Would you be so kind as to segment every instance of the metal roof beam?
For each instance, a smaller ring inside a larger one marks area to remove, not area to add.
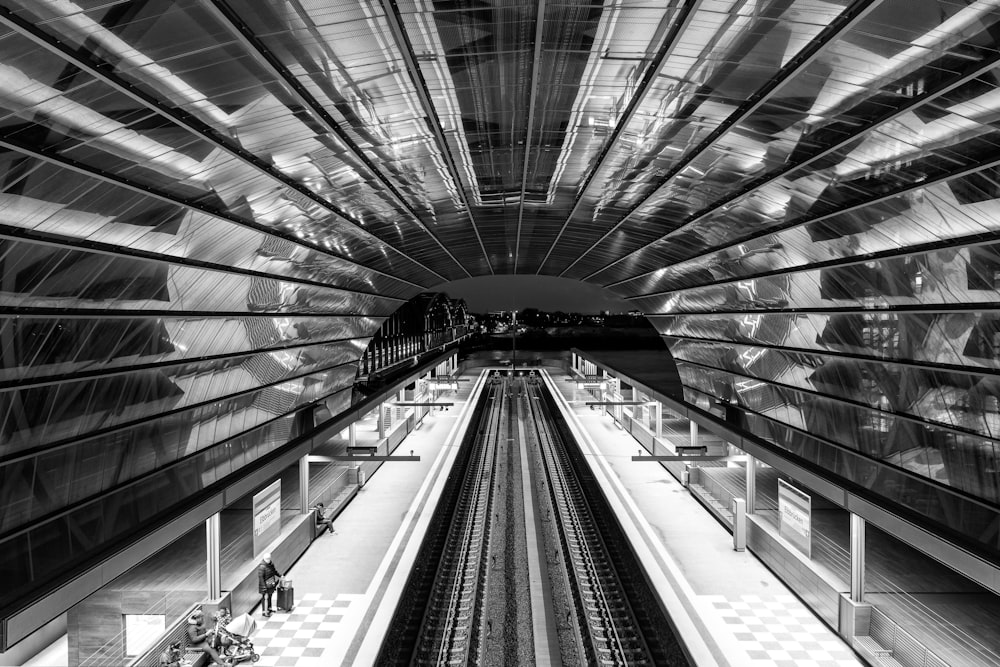
[[[427,289],[427,286],[405,279],[360,263],[355,260],[344,257],[321,246],[310,244],[292,234],[282,233],[253,221],[249,221],[229,213],[216,210],[203,204],[185,200],[147,185],[134,183],[117,175],[77,162],[72,159],[42,151],[37,148],[25,144],[0,133],[0,147],[59,167],[166,203],[201,213],[226,222],[248,228],[294,244],[307,249],[339,260],[373,274],[381,276],[421,289]]]
[[[446,278],[354,222],[331,203],[240,146],[191,114],[178,108],[168,108],[158,100],[127,82],[107,68],[91,63],[69,45],[54,38],[9,9],[0,6],[0,23],[38,46],[71,63],[86,73],[193,135],[208,142],[273,179],[292,189],[318,204],[375,242],[390,248],[404,258],[444,281]]]
[[[531,74],[526,132],[525,136],[520,195],[519,202],[513,268],[513,273],[517,274],[517,269],[524,211],[528,172],[529,168],[538,84],[541,64],[544,33],[544,20],[546,5],[545,0],[538,0]]]
[[[369,170],[413,218],[417,227],[430,236],[444,252],[470,278],[469,272],[431,230],[425,225],[416,212],[397,189],[353,141],[312,94],[308,91],[273,53],[257,37],[224,0],[207,0],[206,5],[213,9],[218,19],[233,30],[244,48],[275,78],[285,84],[297,101],[312,112],[322,125],[341,140],[345,145]]]
[[[425,112],[428,125],[434,135],[440,152],[445,162],[456,189],[465,207],[488,268],[491,274],[495,274],[476,222],[453,155],[449,149],[443,126],[422,73],[411,43],[403,25],[397,4],[394,0],[380,0],[389,27],[398,49],[405,63],[416,93]]]
[[[685,154],[662,178],[659,185],[634,205],[620,220],[558,275],[562,276],[618,229],[641,207],[673,181],[675,177],[699,156],[713,146],[728,130],[748,118],[770,100],[772,96],[795,76],[806,69],[818,56],[824,47],[845,32],[853,28],[884,0],[857,0],[854,4],[845,10],[779,70],[769,82],[763,86],[705,137],[699,144]],[[623,257],[608,265],[587,275],[583,281],[624,259]]]
[[[593,166],[579,190],[573,205],[563,224],[538,267],[537,274],[541,271],[553,251],[582,203],[584,195],[595,177],[603,167],[611,152],[650,92],[653,86],[674,47],[678,38],[686,29],[703,0],[685,0],[684,6],[679,13],[642,79],[635,94],[629,103],[622,117],[615,127],[604,147],[598,155]]]
[[[708,217],[721,208],[748,194],[768,186],[792,172],[830,155],[850,144],[863,135],[871,132],[910,112],[914,109],[954,90],[1000,66],[1000,52],[996,52],[990,58],[980,63],[958,78],[940,87],[926,90],[925,94],[916,96],[895,109],[888,115],[862,126],[839,141],[777,171],[763,176],[730,195],[693,214],[689,219],[680,226],[643,247],[631,252],[626,257],[632,256],[647,247],[676,234],[680,231]],[[656,271],[651,271],[611,284],[616,285],[643,277]],[[684,260],[685,262],[718,251],[716,249]]]

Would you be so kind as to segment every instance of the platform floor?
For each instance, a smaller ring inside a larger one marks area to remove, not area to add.
[[[420,455],[421,461],[384,463],[334,521],[335,534],[319,536],[295,564],[284,572],[293,582],[297,602],[291,613],[278,613],[263,619],[258,608],[254,613],[259,625],[252,638],[261,656],[258,667],[329,667],[340,664],[369,664],[381,642],[365,641],[378,625],[387,625],[421,538],[435,500],[451,466],[458,442],[455,425],[470,412],[469,400],[475,377],[459,384],[459,389],[437,397],[456,403],[447,411],[430,412],[421,426],[403,441],[396,453]],[[359,425],[359,441],[364,437]]]
[[[646,546],[642,549],[659,570],[654,577],[673,591],[669,594],[689,617],[678,622],[683,633],[695,633],[694,650],[699,665],[730,665],[734,667],[855,667],[861,664],[847,645],[820,622],[783,584],[750,554],[733,552],[730,535],[660,466],[629,461],[634,445],[630,436],[582,405],[573,408],[598,456],[592,456],[608,496],[621,505],[629,531]],[[260,667],[315,667],[342,664],[369,665],[376,655],[424,529],[435,494],[451,465],[458,439],[448,435],[464,414],[476,376],[461,384],[451,412],[439,413],[405,440],[400,449],[414,449],[421,462],[384,465],[335,521],[337,534],[320,537],[287,573],[293,579],[298,602],[292,613],[262,618],[253,638],[261,653]],[[561,369],[550,368],[553,378],[568,400],[573,389]]]
[[[637,448],[634,438],[601,412],[588,409],[561,368],[548,368],[555,386],[583,431],[581,444],[610,502],[618,508],[618,515],[666,604],[698,665],[728,665],[734,667],[846,667],[862,665],[853,650],[809,610],[772,572],[748,552],[734,552],[731,535],[662,467],[653,463],[630,461]]]

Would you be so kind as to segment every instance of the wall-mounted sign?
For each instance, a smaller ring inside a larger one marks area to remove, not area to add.
[[[157,614],[124,614],[123,619],[126,656],[137,656],[147,650],[165,632],[165,616]]]
[[[253,496],[252,506],[253,524],[253,550],[255,558],[266,551],[267,546],[280,535],[281,527],[281,514],[280,510],[281,490],[281,482],[279,478],[263,490]]]
[[[781,537],[808,557],[811,557],[811,497],[784,481],[779,479],[778,495],[779,515],[780,519],[779,528],[779,533]]]

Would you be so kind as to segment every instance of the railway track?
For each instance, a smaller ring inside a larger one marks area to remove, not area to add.
[[[533,640],[529,589],[526,582],[525,512],[543,512],[552,519],[544,523],[544,543],[534,558],[546,558],[550,601],[546,611],[551,633],[560,636],[551,659],[565,664],[628,665],[686,664],[629,545],[543,386],[532,380],[496,376],[488,381],[437,508],[377,662],[381,665],[475,665],[530,664],[534,647],[544,645]],[[534,480],[533,497],[511,504],[509,488],[521,484],[522,474]],[[532,456],[527,470],[515,464],[520,446]]]
[[[485,423],[474,443],[468,470],[454,515],[418,641],[418,649],[414,665],[463,665],[478,662],[478,649],[482,632],[482,600],[489,572],[488,561],[490,531],[497,465],[498,443],[504,432],[503,417],[506,411],[505,383],[491,383],[488,389]]]
[[[584,644],[583,651],[590,664],[609,665],[649,665],[654,664],[614,565],[610,559],[601,530],[572,466],[561,438],[552,427],[540,386],[527,383],[525,395],[526,412],[537,438],[547,490],[553,507],[566,570],[571,581],[577,628]]]

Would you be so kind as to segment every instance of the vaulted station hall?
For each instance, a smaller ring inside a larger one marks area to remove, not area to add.
[[[670,405],[783,476],[822,497],[846,572],[845,596],[823,620],[837,633],[864,602],[863,531],[963,582],[945,590],[894,589],[945,620],[966,614],[927,602],[932,595],[969,596],[987,613],[986,629],[963,626],[949,642],[983,649],[939,664],[989,664],[1000,652],[1000,451],[1000,232],[1000,0],[9,0],[0,3],[0,586],[0,664],[18,664],[73,627],[73,607],[191,530],[202,541],[207,517],[238,504],[335,425],[343,430],[365,396],[357,385],[380,369],[423,360],[465,336],[465,306],[434,295],[452,280],[510,274],[557,276],[604,287],[644,314],[661,336],[682,385]],[[570,364],[585,377],[617,368],[585,354]],[[450,356],[429,366],[444,376],[456,370]]]

